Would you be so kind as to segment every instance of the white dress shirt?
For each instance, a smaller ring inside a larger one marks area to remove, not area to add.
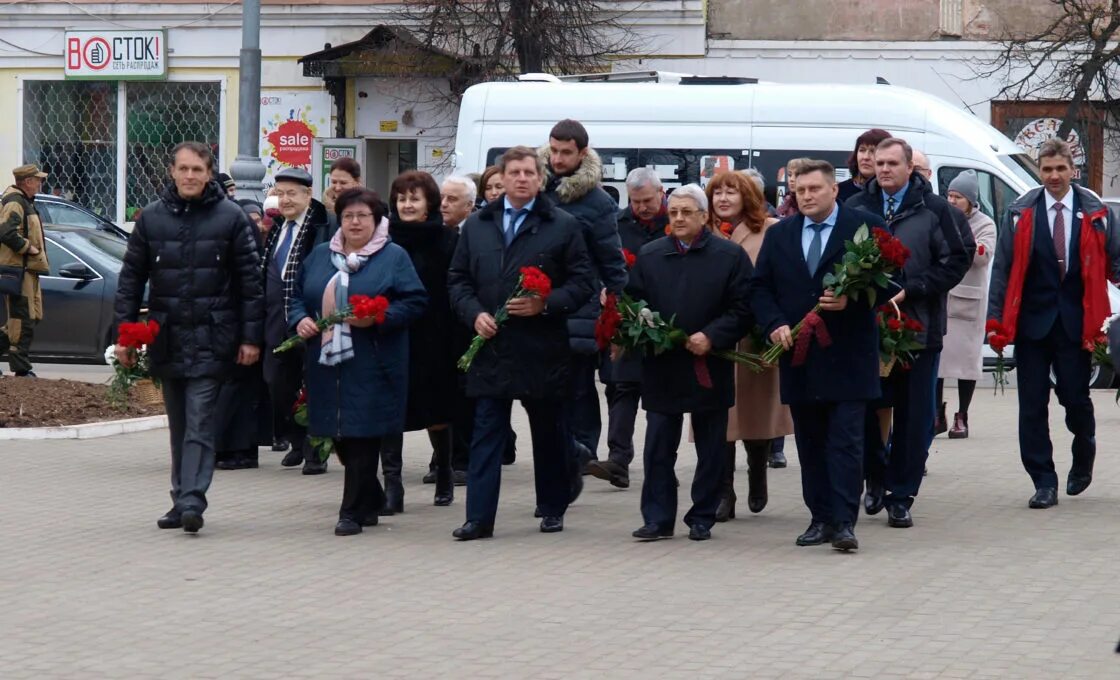
[[[1061,203],[1063,213],[1065,229],[1064,228],[1065,251],[1067,260],[1071,252],[1071,240],[1074,223],[1073,203],[1074,199],[1072,186],[1060,200],[1054,198],[1048,191],[1044,191],[1047,216],[1050,232],[1053,239],[1055,218],[1057,210],[1053,209],[1055,204]],[[1067,261],[1066,270],[1070,269]]]

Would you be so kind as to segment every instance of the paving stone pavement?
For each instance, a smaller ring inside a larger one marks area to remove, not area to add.
[[[165,430],[100,440],[4,443],[0,501],[0,679],[68,678],[769,678],[1120,678],[1120,656],[1113,653],[1120,631],[1118,519],[1120,512],[1120,463],[1115,455],[1120,414],[1109,391],[1095,393],[1101,451],[1092,488],[1048,511],[1027,510],[1031,486],[1017,459],[1014,391],[1001,398],[981,389],[972,410],[973,437],[963,441],[936,440],[911,530],[887,529],[884,514],[860,520],[858,555],[793,545],[807,523],[792,440],[788,448],[790,467],[770,473],[770,505],[753,517],[741,502],[739,519],[717,526],[709,543],[689,542],[682,524],[674,540],[639,545],[628,534],[639,525],[639,482],[623,492],[591,478],[560,535],[537,532],[528,449],[503,474],[505,482],[495,539],[463,544],[449,534],[463,519],[463,488],[450,509],[431,506],[432,487],[419,484],[429,451],[423,434],[406,438],[407,511],[354,538],[332,535],[343,477],[336,463],[327,475],[309,478],[279,466],[280,455],[262,452],[261,470],[217,472],[205,529],[196,537],[155,528],[155,519],[168,507]],[[1053,413],[1062,480],[1069,465],[1068,436]],[[690,446],[683,446],[678,472],[687,489],[695,458]],[[525,414],[516,408],[519,442],[529,442]]]

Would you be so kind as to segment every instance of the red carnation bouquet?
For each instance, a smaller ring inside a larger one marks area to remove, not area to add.
[[[877,317],[880,340],[880,375],[886,378],[897,364],[904,370],[908,370],[914,359],[914,352],[925,348],[917,339],[917,334],[925,330],[922,324],[904,313],[893,303],[881,306],[877,312]]]
[[[115,370],[109,384],[109,397],[111,402],[119,406],[124,406],[130,387],[143,380],[151,380],[154,385],[158,387],[158,381],[151,378],[148,349],[154,342],[160,331],[160,324],[153,320],[143,322],[124,322],[118,326],[118,341],[107,348],[105,355],[106,362]],[[135,360],[131,367],[126,367],[118,361],[115,351],[117,347],[125,347]]]
[[[988,319],[986,326],[986,333],[988,344],[997,355],[996,367],[994,375],[995,383],[993,393],[998,391],[1002,394],[1008,382],[1006,374],[1007,373],[1004,355],[1004,350],[1011,340],[1011,335],[1001,322],[995,319]]]
[[[550,278],[538,267],[530,266],[521,268],[518,283],[514,290],[493,316],[499,329],[509,317],[507,306],[511,299],[526,297],[538,297],[546,301],[553,287]],[[464,372],[469,370],[474,359],[488,339],[476,334],[467,350],[457,363],[458,368]]]
[[[870,230],[865,223],[855,233],[852,240],[844,243],[846,251],[841,261],[835,264],[834,271],[823,276],[824,289],[832,291],[837,298],[847,295],[851,301],[858,301],[865,296],[870,307],[875,307],[878,288],[886,288],[890,283],[890,276],[904,266],[910,254],[909,249],[886,230],[878,227]],[[826,347],[832,343],[820,313],[823,309],[819,303],[790,330],[794,339],[794,355],[792,363],[795,367],[804,363],[810,342],[815,338],[820,346]],[[763,353],[762,358],[767,364],[775,364],[786,350],[781,344],[774,344]]]
[[[386,313],[389,307],[389,302],[386,297],[380,295],[372,298],[365,295],[351,295],[348,300],[348,304],[329,315],[319,319],[315,322],[320,332],[331,326],[340,324],[351,318],[362,319],[373,318],[376,324],[384,323]],[[273,350],[277,354],[290,350],[303,344],[304,340],[297,334],[290,337]]]
[[[309,427],[309,417],[307,391],[303,386],[292,409],[293,421],[298,425],[305,428]],[[308,443],[321,463],[326,461],[334,451],[334,440],[327,437],[308,436]]]
[[[668,350],[686,345],[689,336],[685,331],[675,326],[673,319],[664,319],[659,312],[652,310],[645,300],[635,300],[624,294],[620,297],[612,293],[606,296],[606,301],[596,323],[595,331],[596,341],[601,351],[615,344],[624,352],[629,353],[658,355]],[[731,350],[711,350],[708,355],[745,365],[759,373],[763,368],[761,360],[757,355]],[[696,356],[695,369],[698,382],[704,387],[713,387],[704,356]]]

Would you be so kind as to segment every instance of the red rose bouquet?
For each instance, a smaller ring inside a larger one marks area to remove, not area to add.
[[[1003,352],[1011,340],[1011,335],[1001,322],[995,319],[988,319],[986,326],[986,333],[988,344],[997,355],[996,368],[994,375],[995,380],[994,393],[998,390],[1002,393],[1008,382],[1006,375],[1007,371]]]
[[[602,311],[596,322],[595,334],[599,350],[605,350],[612,345],[620,347],[623,352],[630,353],[658,355],[668,350],[686,345],[689,336],[685,331],[675,326],[672,319],[665,320],[659,312],[652,310],[644,300],[635,300],[624,294],[620,297],[614,294],[608,294]],[[762,363],[757,355],[731,350],[711,350],[709,355],[745,365],[757,372],[762,370]],[[712,387],[704,356],[696,356],[695,368],[698,381],[705,387]]]
[[[352,318],[362,319],[373,318],[376,324],[384,323],[386,313],[389,307],[389,301],[383,296],[370,297],[365,295],[351,295],[348,300],[348,304],[329,315],[319,319],[315,322],[320,331],[324,330],[330,326],[341,324],[347,319]],[[303,344],[304,340],[298,335],[293,335],[281,343],[273,352],[277,354],[290,350]]]
[[[890,282],[890,275],[902,268],[910,255],[908,248],[883,228],[869,229],[865,223],[856,232],[852,240],[845,243],[846,251],[841,261],[835,264],[834,271],[823,276],[824,289],[832,291],[836,297],[847,295],[851,301],[858,301],[865,296],[871,308],[875,306],[878,288],[886,288]],[[819,315],[822,309],[819,303],[808,314],[791,329],[794,340],[794,355],[792,363],[796,366],[804,363],[810,341],[815,338],[822,347],[832,344],[823,320]],[[761,356],[767,364],[775,364],[785,351],[781,344],[774,344]]]
[[[124,322],[118,326],[118,341],[107,348],[105,355],[106,362],[115,370],[109,384],[109,397],[111,402],[122,407],[127,400],[128,392],[132,386],[143,380],[149,380],[158,388],[158,381],[151,378],[148,347],[153,344],[160,331],[160,324],[153,320],[143,322]],[[135,360],[130,367],[126,367],[117,360],[116,347],[125,347]]]
[[[538,297],[546,301],[551,292],[552,286],[550,278],[538,267],[521,267],[518,283],[514,290],[493,316],[499,329],[509,317],[507,306],[510,300],[523,297]],[[469,371],[474,358],[486,342],[486,338],[476,334],[467,350],[457,363],[458,368],[464,372]]]
[[[913,353],[924,348],[924,345],[917,341],[917,336],[924,328],[921,323],[901,312],[895,304],[881,306],[877,312],[877,317],[880,340],[880,376],[888,377],[897,363],[903,370],[908,370],[914,358]]]
[[[292,408],[293,419],[296,424],[307,429],[309,425],[309,418],[308,403],[306,386],[300,392],[296,401]],[[334,440],[326,437],[317,437],[308,435],[308,443],[320,462],[326,461],[334,451]]]

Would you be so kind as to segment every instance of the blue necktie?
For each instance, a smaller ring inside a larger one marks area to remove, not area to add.
[[[822,251],[822,231],[828,225],[817,223],[809,225],[814,232],[809,248],[807,258],[807,265],[811,275],[815,275],[821,259]]]
[[[508,219],[508,225],[504,231],[504,243],[507,248],[510,246],[518,230],[518,222],[528,211],[525,209],[520,209],[506,208],[505,212]]]
[[[894,196],[889,196],[887,199],[886,208],[884,216],[886,221],[889,222],[893,219],[895,213],[896,207],[896,200]]]
[[[284,229],[285,231],[284,236],[275,253],[275,258],[278,266],[283,267],[286,263],[292,244],[296,228],[295,221],[289,221],[285,223]]]

